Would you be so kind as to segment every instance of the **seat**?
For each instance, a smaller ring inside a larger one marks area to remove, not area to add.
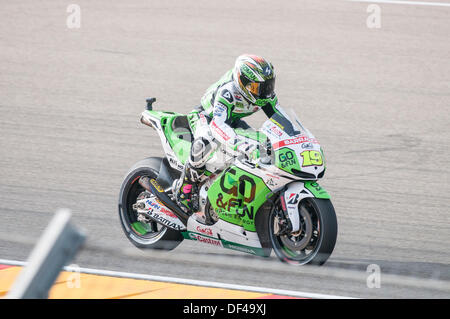
[[[193,140],[193,135],[189,125],[188,119],[186,115],[182,115],[175,117],[175,118],[172,123],[172,129],[173,131],[176,135],[178,139],[184,140],[189,142],[190,144]]]

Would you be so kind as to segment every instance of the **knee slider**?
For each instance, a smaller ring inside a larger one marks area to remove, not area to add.
[[[213,142],[212,140],[206,137],[200,137],[196,139],[195,139],[193,143],[192,142],[190,160],[191,165],[197,168],[203,166],[206,162],[211,153],[214,151]]]

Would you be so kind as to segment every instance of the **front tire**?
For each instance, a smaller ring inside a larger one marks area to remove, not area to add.
[[[145,191],[138,182],[141,176],[147,176],[156,179],[158,176],[162,158],[154,157],[150,157],[136,163],[127,174],[120,188],[118,208],[119,212],[119,218],[124,232],[127,238],[137,247],[143,249],[156,249],[171,250],[177,247],[183,241],[183,237],[180,232],[166,227],[156,222],[146,223],[137,221],[137,213],[133,210],[132,206],[136,201],[138,196]]]
[[[312,264],[313,265],[323,265],[327,260],[333,251],[337,237],[337,219],[333,205],[329,199],[306,198],[299,202],[299,211],[301,222],[301,230],[299,234],[277,235],[276,224],[278,220],[280,206],[278,201],[274,206],[269,215],[269,234],[274,252],[281,261],[296,265]]]

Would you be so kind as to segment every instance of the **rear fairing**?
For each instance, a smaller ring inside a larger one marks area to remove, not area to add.
[[[179,170],[182,170],[189,155],[192,141],[192,131],[194,131],[198,116],[196,111],[192,112],[187,115],[175,112],[169,112],[150,110],[142,112],[141,121],[155,129],[158,133],[165,153],[172,168]]]

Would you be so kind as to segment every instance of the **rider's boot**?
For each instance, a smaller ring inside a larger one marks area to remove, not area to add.
[[[206,169],[205,165],[210,155],[217,147],[217,145],[212,138],[208,138],[208,136],[201,136],[194,140],[191,147],[190,157],[186,161],[183,171],[179,179],[175,181],[172,188],[178,204],[185,212],[189,213],[198,212],[199,206],[198,183],[204,177],[204,173]]]
[[[180,178],[174,181],[173,186],[174,193],[176,200],[179,205],[185,212],[190,213],[196,212],[199,208],[198,199],[198,190],[197,183],[200,177],[204,170],[195,168],[187,162],[181,175]]]

